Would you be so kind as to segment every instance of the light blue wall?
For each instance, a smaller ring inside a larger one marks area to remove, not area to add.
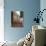
[[[44,11],[42,16],[43,18],[43,23],[41,20],[40,25],[41,25],[46,27],[46,11]],[[41,10],[46,9],[46,0],[41,0],[40,3],[40,10],[43,11]]]
[[[41,0],[40,3],[40,10],[46,9],[46,0]],[[44,20],[43,19],[43,23],[41,20],[40,25],[41,25],[46,27],[46,11],[45,11],[42,16]],[[45,43],[46,45],[46,41],[45,39]],[[46,36],[46,35],[45,34],[45,36]],[[46,40],[46,37],[45,38]]]
[[[39,8],[40,10],[40,0],[5,0],[4,6],[5,4],[4,14],[4,18],[5,16],[4,21],[4,29],[5,33],[4,31],[5,39],[5,40],[10,41],[17,41],[21,38],[25,36],[31,29],[32,25],[33,22],[32,22],[34,18],[35,17],[36,17],[35,11],[36,12]],[[16,10],[14,11],[19,10],[23,10],[24,12],[24,27],[22,28],[12,28],[11,25],[11,10]],[[6,1],[7,1],[7,2],[6,3]]]

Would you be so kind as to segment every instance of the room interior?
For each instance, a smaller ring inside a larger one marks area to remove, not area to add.
[[[1,29],[0,34],[0,46],[46,46],[46,18],[45,14],[46,16],[46,11],[44,12],[42,16],[43,18],[43,23],[41,20],[40,18],[40,23],[35,23],[37,22],[32,20],[36,17],[37,17],[37,14],[38,12],[44,10],[42,9],[46,9],[46,5],[45,7],[46,3],[46,0],[1,0],[3,1],[0,0],[0,23],[1,21],[0,26],[0,31]],[[25,26],[21,27],[11,27],[11,11],[24,11],[24,16],[23,20],[24,18],[24,22],[23,25]]]

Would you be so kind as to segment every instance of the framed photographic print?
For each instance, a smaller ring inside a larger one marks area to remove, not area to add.
[[[22,11],[11,11],[11,26],[14,27],[23,27],[24,17],[24,12]]]

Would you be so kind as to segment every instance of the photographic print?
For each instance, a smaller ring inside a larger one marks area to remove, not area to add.
[[[14,27],[23,27],[24,17],[23,11],[11,11],[11,26]]]

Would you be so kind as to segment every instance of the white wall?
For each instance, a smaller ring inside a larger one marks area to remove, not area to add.
[[[4,10],[3,6],[4,6],[3,0],[0,0],[0,42],[3,42],[4,40]]]

